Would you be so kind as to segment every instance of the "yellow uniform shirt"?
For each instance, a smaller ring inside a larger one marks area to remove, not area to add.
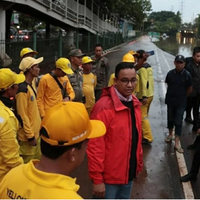
[[[95,100],[94,89],[96,85],[96,76],[92,73],[88,73],[90,74],[83,74],[83,93],[86,99],[85,107],[88,108],[93,107],[95,103]]]
[[[114,73],[110,75],[108,86],[110,87],[110,86],[114,85],[114,83],[115,73]],[[139,76],[136,74],[137,81],[135,89],[133,93],[135,94],[139,92]]]
[[[39,136],[40,125],[41,123],[41,118],[39,112],[37,104],[36,94],[32,87],[28,83],[24,82],[24,83],[19,84],[18,93],[17,91],[16,100],[16,106],[17,112],[19,116],[19,120],[21,125],[20,129],[18,132],[18,139],[21,141],[28,141],[28,139],[35,137],[37,140]]]
[[[37,101],[39,110],[41,117],[44,117],[45,115],[46,110],[59,103],[63,101],[63,98],[61,90],[59,86],[53,77],[48,73],[49,74],[44,75],[39,82],[37,94]],[[65,76],[63,77],[58,78],[58,79],[63,86],[65,89],[66,87],[66,93],[70,98],[70,100],[73,100],[75,98],[75,94],[73,89],[71,85],[67,76]]]
[[[147,70],[149,79],[148,77],[148,84],[147,97],[155,96],[154,95],[154,84],[153,71],[152,67],[148,67]]]
[[[74,179],[68,176],[60,175],[62,174],[50,173],[44,172],[36,169],[35,166],[39,161],[33,160],[26,164],[22,165],[12,170],[8,173],[0,184],[0,198],[3,199],[82,199],[77,193],[79,186],[75,183],[76,179]]]
[[[138,93],[137,94],[138,99],[142,99],[143,97],[147,97],[147,88],[148,76],[147,69],[143,67],[138,70],[139,80],[139,88],[140,88]]]
[[[13,168],[23,163],[23,159],[19,156],[19,146],[16,138],[17,136],[18,125],[18,121],[15,116],[13,112],[0,101],[0,182],[6,174]]]

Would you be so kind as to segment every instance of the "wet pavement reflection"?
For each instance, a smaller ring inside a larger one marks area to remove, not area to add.
[[[190,57],[192,54],[193,48],[196,46],[200,46],[200,41],[199,39],[191,38],[172,37],[169,37],[163,38],[161,37],[160,39],[154,38],[152,38],[152,42],[158,46],[158,47],[164,51],[165,51],[173,55],[181,54],[186,57]]]

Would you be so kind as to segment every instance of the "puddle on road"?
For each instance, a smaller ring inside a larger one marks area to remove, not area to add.
[[[170,37],[166,38],[162,38],[152,41],[157,46],[164,51],[165,51],[173,55],[181,54],[186,57],[188,57],[192,55],[193,49],[196,46],[200,46],[200,40],[192,38],[187,38],[173,37]]]

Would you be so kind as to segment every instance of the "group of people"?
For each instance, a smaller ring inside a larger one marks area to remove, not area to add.
[[[115,69],[114,85],[107,88],[109,67],[107,58],[102,56],[102,45],[95,45],[95,55],[93,59],[83,54],[80,49],[71,50],[68,58],[59,58],[55,63],[55,68],[50,72],[42,76],[37,87],[37,80],[40,71],[39,64],[43,61],[43,57],[33,58],[37,52],[25,47],[20,54],[22,59],[19,65],[20,73],[16,74],[9,69],[4,68],[0,69],[0,138],[1,142],[0,149],[0,198],[82,198],[76,193],[79,187],[70,176],[71,172],[79,166],[84,158],[87,148],[89,174],[93,184],[93,196],[99,198],[129,198],[134,179],[142,169],[142,137],[141,108],[140,101],[135,97],[134,93],[137,82],[136,69],[141,67],[146,58],[143,54],[141,60],[136,64],[133,54],[129,54],[135,62],[126,61],[120,62]]]
[[[167,114],[169,134],[165,139],[165,142],[170,143],[174,137],[174,131],[175,133],[175,143],[174,148],[177,152],[182,153],[184,152],[183,148],[181,147],[180,140],[182,129],[182,124],[184,113],[185,111],[186,115],[185,121],[193,124],[192,131],[196,134],[196,138],[193,144],[188,145],[187,149],[195,149],[195,151],[191,168],[187,174],[179,179],[183,182],[188,182],[186,181],[196,180],[199,171],[200,163],[200,136],[199,138],[200,130],[199,112],[200,98],[200,47],[195,47],[193,50],[193,56],[188,58],[181,55],[177,55],[174,61],[175,69],[169,71],[166,77],[165,81],[168,87],[166,95],[165,102],[167,105]],[[193,114],[193,117],[190,116]]]
[[[20,74],[16,74],[9,69],[4,68],[0,69],[0,198],[71,198],[76,199],[81,198],[77,193],[79,187],[69,174],[81,164],[87,151],[89,175],[93,184],[93,198],[126,199],[130,198],[133,181],[142,169],[143,165],[143,158],[142,143],[152,143],[153,138],[148,117],[150,107],[154,94],[153,69],[147,61],[149,55],[144,50],[130,51],[123,56],[122,61],[115,68],[115,72],[108,78],[109,68],[108,59],[102,56],[103,47],[98,43],[94,48],[95,54],[92,58],[82,53],[80,49],[74,49],[70,51],[68,59],[64,57],[58,59],[55,63],[55,68],[50,72],[42,76],[37,84],[37,80],[40,71],[39,64],[43,61],[43,57],[33,58],[37,52],[25,47],[20,54],[22,59],[19,65]],[[193,75],[185,69],[185,58],[181,55],[176,55],[174,63],[176,68],[168,73],[166,79],[168,86],[166,98],[169,134],[164,141],[171,142],[173,138],[173,129],[175,125],[175,148],[178,152],[183,153],[180,142],[183,115],[193,87],[194,92],[195,82],[200,75],[195,75],[198,71],[198,61]],[[181,178],[182,182],[196,178],[198,170],[193,166],[189,174]],[[197,145],[194,161],[194,165],[199,167],[199,145]],[[200,51],[195,50],[191,63],[194,62],[196,53],[200,57]],[[200,131],[197,123],[196,128],[198,136]]]

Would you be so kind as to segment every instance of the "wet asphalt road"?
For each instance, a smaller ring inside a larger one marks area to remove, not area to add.
[[[173,59],[174,61],[174,56],[162,51],[153,44],[149,39],[150,38],[144,36],[138,40],[123,46],[119,49],[106,55],[109,61],[111,67],[110,74],[114,72],[115,66],[121,61],[124,54],[131,50],[136,50],[143,49],[147,51],[155,50],[155,55],[148,58],[148,61],[153,68],[154,72],[155,90],[154,99],[151,106],[149,117],[154,138],[153,144],[149,145],[143,144],[144,156],[144,166],[143,170],[139,176],[134,182],[131,197],[135,199],[171,199],[176,198],[180,199],[185,198],[182,185],[179,179],[180,177],[176,155],[174,151],[173,144],[166,144],[164,141],[165,137],[168,132],[167,125],[167,114],[166,105],[164,104],[165,88],[164,80],[167,73],[170,69],[174,68]],[[92,198],[92,184],[88,176],[87,161],[86,157],[83,163],[72,175],[77,178],[77,182],[81,187],[78,193],[84,198]],[[192,127],[193,126],[184,122],[183,126],[181,142],[182,146],[185,150],[184,155],[188,171],[190,168],[193,155],[193,151],[186,149],[187,145],[193,142],[195,135],[191,131]],[[200,198],[200,176],[197,181],[192,184],[195,198]]]

